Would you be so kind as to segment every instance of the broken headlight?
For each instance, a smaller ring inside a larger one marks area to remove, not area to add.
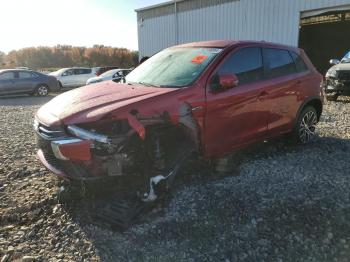
[[[327,79],[329,77],[334,77],[334,79],[337,75],[337,71],[333,69],[329,69],[326,74]]]
[[[74,125],[69,125],[67,128],[68,132],[73,135],[79,138],[84,139],[95,141],[97,142],[109,144],[110,142],[110,141],[109,137],[101,134],[78,127]]]

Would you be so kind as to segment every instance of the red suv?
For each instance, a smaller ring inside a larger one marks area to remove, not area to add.
[[[170,180],[189,155],[196,152],[206,158],[219,157],[253,143],[291,132],[297,142],[308,143],[315,134],[315,127],[321,116],[323,103],[323,95],[321,87],[322,76],[317,72],[303,51],[297,48],[264,42],[240,41],[211,41],[180,45],[163,50],[147,60],[129,74],[123,83],[106,82],[69,91],[56,97],[42,107],[37,113],[34,124],[37,134],[39,150],[38,155],[42,163],[49,169],[58,175],[73,180],[86,180],[107,177],[114,177],[128,184],[122,188],[130,192],[136,192],[148,201],[156,199],[155,186]]]

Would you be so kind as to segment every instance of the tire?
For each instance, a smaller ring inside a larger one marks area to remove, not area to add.
[[[336,101],[339,95],[336,93],[332,93],[334,94],[326,94],[326,99],[329,101]]]
[[[36,90],[36,94],[39,96],[43,97],[48,95],[49,91],[49,89],[47,85],[42,84],[38,86]]]
[[[59,87],[59,91],[61,91],[63,87],[61,82],[59,81],[58,80]]]
[[[311,106],[306,106],[301,112],[299,116],[295,126],[292,134],[295,141],[300,144],[306,144],[313,140],[315,136],[315,132],[317,121],[318,123],[318,118],[317,113],[315,108]]]

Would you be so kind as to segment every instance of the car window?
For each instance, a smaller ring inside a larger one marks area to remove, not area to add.
[[[83,73],[82,69],[74,69],[74,75],[79,75],[83,74]]]
[[[29,72],[19,72],[19,77],[20,79],[24,79],[33,78],[33,74]]]
[[[76,75],[87,74],[91,74],[92,70],[90,69],[78,68],[80,69],[74,69],[74,74]]]
[[[350,56],[350,50],[342,59],[341,61],[344,62],[349,63],[348,60],[349,62]]]
[[[131,70],[123,70],[123,75],[126,76],[130,71]]]
[[[14,79],[14,76],[13,72],[5,72],[1,74],[0,75],[0,80],[9,80]]]
[[[268,48],[267,47],[264,51],[265,58],[268,65],[268,77],[271,78],[279,77],[284,76],[291,74],[296,73],[296,67],[293,60],[291,56],[287,50]]]
[[[116,76],[122,77],[123,75],[123,71],[117,71],[115,75]]]
[[[66,71],[62,73],[62,76],[70,76],[74,74],[74,70],[72,69],[68,69],[70,70],[66,70]]]
[[[221,65],[218,71],[219,75],[228,74],[235,74],[238,78],[240,84],[245,84],[258,81],[264,79],[264,69],[261,48],[257,47],[248,47],[240,50],[232,54],[231,57],[226,60],[223,65]]]
[[[294,61],[298,72],[304,72],[308,70],[308,68],[302,58],[297,54],[293,52],[290,52],[291,55]]]

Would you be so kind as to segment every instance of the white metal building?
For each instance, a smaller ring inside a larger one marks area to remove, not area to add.
[[[167,47],[178,44],[197,41],[220,39],[249,40],[263,40],[303,47],[309,53],[307,49],[314,50],[319,42],[329,38],[337,42],[343,42],[347,39],[348,51],[350,47],[350,0],[176,0],[136,10],[138,23],[138,36],[140,56],[150,56]],[[327,60],[333,55],[341,55],[345,53],[345,46],[341,46],[338,51],[333,51],[327,56]],[[303,34],[302,30],[303,27],[307,28]],[[309,54],[311,60],[316,59]],[[311,46],[310,41],[315,43]],[[314,56],[318,55],[317,51]],[[338,35],[334,35],[338,31]]]

